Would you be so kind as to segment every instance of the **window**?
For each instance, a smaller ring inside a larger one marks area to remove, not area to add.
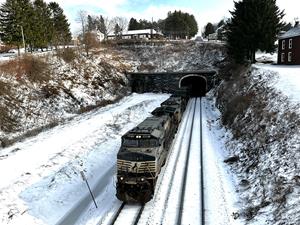
[[[128,147],[138,147],[138,140],[134,139],[124,139],[123,142],[123,146]]]
[[[281,62],[284,62],[285,54],[283,53],[281,53]]]
[[[159,144],[157,140],[155,139],[141,139],[137,138],[139,139],[123,139],[123,143],[122,143],[124,147],[142,147],[146,148],[144,147],[150,148],[159,146]]]
[[[288,62],[292,62],[292,52],[288,52]]]
[[[282,43],[282,50],[286,49],[285,48],[285,40],[283,40]]]
[[[292,49],[292,39],[289,39],[289,49]]]

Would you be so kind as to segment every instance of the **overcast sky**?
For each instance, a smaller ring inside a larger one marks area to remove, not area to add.
[[[229,10],[233,10],[233,0],[46,0],[46,2],[56,1],[63,8],[71,26],[72,33],[76,33],[79,29],[79,25],[75,21],[78,10],[84,10],[93,15],[102,15],[110,17],[119,16],[127,17],[128,21],[132,17],[139,19],[145,19],[149,20],[153,17],[154,20],[162,19],[166,18],[168,11],[181,10],[194,15],[198,23],[199,32],[209,22],[216,23],[225,17],[230,17]],[[300,18],[300,0],[277,0],[277,5],[282,9],[284,9],[286,14],[285,19],[288,22],[292,22],[296,17]],[[0,0],[1,3],[5,2],[4,0]]]

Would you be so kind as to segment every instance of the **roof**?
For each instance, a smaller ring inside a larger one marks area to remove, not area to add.
[[[164,129],[163,127],[168,118],[169,117],[165,115],[161,117],[157,117],[153,116],[147,118],[136,127],[129,131],[124,135],[123,134],[122,138],[133,138],[130,136],[141,135],[151,135],[152,137],[159,138],[163,135],[164,131]]]
[[[298,23],[298,25],[292,28],[285,33],[278,38],[280,39],[284,39],[293,37],[300,36],[300,26]]]
[[[146,34],[151,34],[151,29],[144,29],[140,30],[133,30],[125,31],[121,34],[124,36],[127,35],[131,35]],[[157,30],[152,29],[152,34],[162,34],[156,31]],[[110,33],[110,34],[107,35],[109,36],[115,36],[115,34],[114,33]]]

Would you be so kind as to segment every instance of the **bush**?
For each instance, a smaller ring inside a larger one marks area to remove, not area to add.
[[[0,96],[9,95],[10,95],[10,87],[7,85],[8,84],[2,81],[0,81]]]
[[[57,50],[57,56],[62,59],[67,63],[73,62],[76,59],[77,55],[76,51],[72,48],[64,48],[66,49],[61,49]]]
[[[35,82],[49,81],[49,66],[47,63],[40,59],[36,57],[29,55],[25,55],[12,60],[10,60],[0,65],[0,70],[4,73],[16,76],[17,79],[21,79],[25,75],[30,81]]]

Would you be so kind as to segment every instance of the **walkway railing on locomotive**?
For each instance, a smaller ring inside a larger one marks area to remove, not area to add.
[[[137,170],[133,171],[139,173],[143,173],[147,172],[147,170],[151,173],[155,173],[156,169],[155,161],[149,161],[147,162],[139,162],[138,165],[136,165],[135,169]],[[120,160],[119,158],[117,161],[117,167],[119,171],[123,171],[127,172],[131,170],[132,168],[132,161]]]

